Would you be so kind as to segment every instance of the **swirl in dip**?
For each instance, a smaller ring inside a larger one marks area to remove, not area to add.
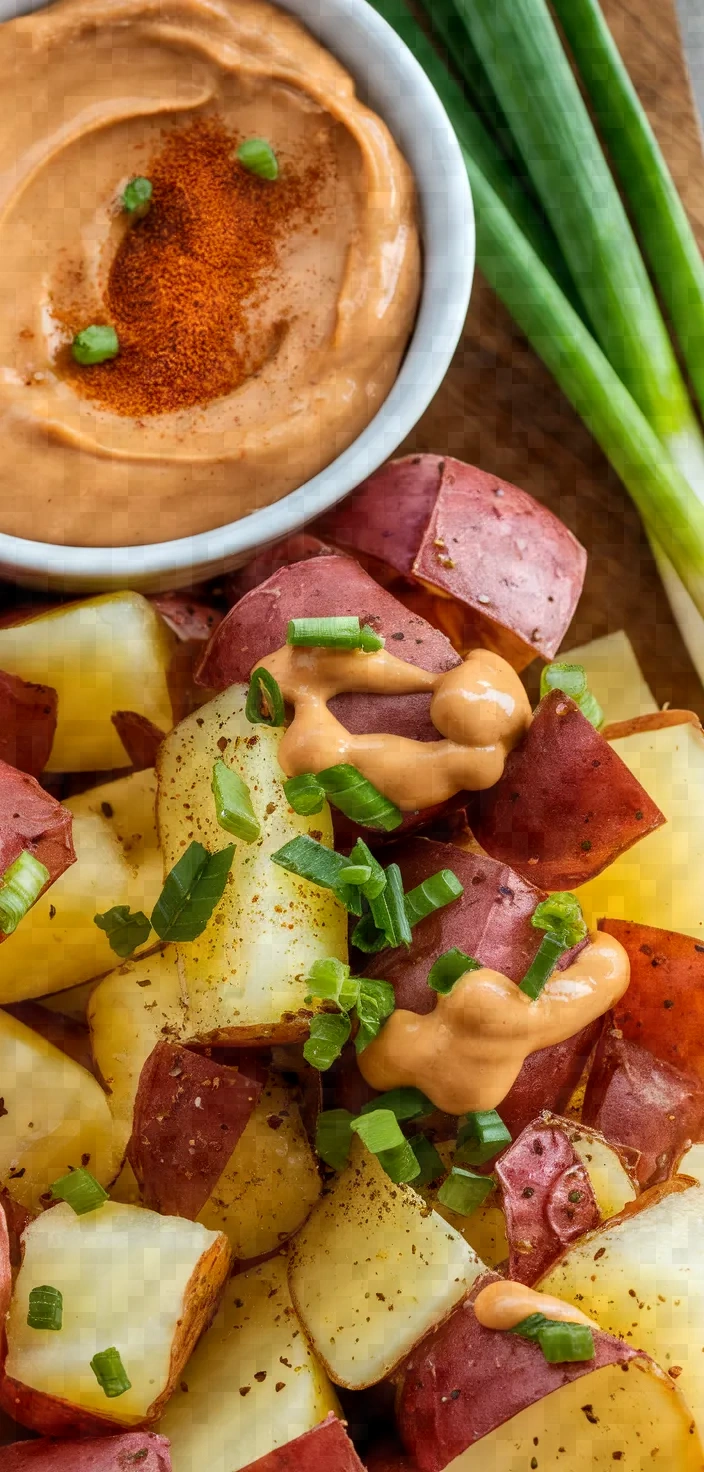
[[[4,449],[0,474],[0,531],[25,538],[72,545],[136,545],[207,531],[277,500],[329,464],[365,428],[390,390],[412,328],[419,295],[420,257],[413,178],[383,122],[357,100],[350,76],[294,19],[260,0],[61,0],[47,11],[0,27],[2,213],[0,219],[0,418]],[[73,336],[90,324],[114,326],[120,353],[109,362],[79,366],[70,355]],[[276,155],[280,175],[273,182],[245,170],[236,157],[241,142],[265,138]],[[128,218],[119,200],[134,176],[150,178],[154,194],[145,218]]]

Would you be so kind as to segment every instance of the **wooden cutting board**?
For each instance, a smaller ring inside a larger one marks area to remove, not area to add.
[[[446,380],[406,447],[445,452],[496,473],[525,489],[556,512],[577,535],[589,552],[589,565],[583,597],[565,643],[569,647],[623,627],[627,631],[658,703],[696,710],[704,718],[704,693],[675,624],[637,514],[618,479],[581,422],[482,277],[477,273],[466,330]],[[602,6],[660,142],[702,247],[704,243],[704,152],[673,0],[601,0]]]

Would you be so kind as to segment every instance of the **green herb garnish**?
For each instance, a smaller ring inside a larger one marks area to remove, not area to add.
[[[245,707],[245,716],[250,723],[278,727],[283,726],[285,721],[285,709],[283,697],[277,681],[264,667],[258,667],[251,675]]]
[[[575,895],[569,892],[556,892],[537,905],[531,920],[532,926],[546,932],[534,959],[520,984],[520,989],[534,1001],[538,998],[555,968],[560,956],[583,940],[588,933],[580,905]]]
[[[587,720],[598,730],[604,723],[604,713],[595,697],[589,689],[585,668],[578,664],[566,664],[555,662],[544,667],[541,673],[540,690],[541,699],[553,690],[558,689],[573,700]]]
[[[152,913],[152,926],[161,940],[177,942],[193,941],[203,933],[224,892],[235,851],[234,844],[211,855],[199,842],[193,841],[168,875],[161,893]]]
[[[495,1110],[470,1113],[466,1115],[458,1133],[455,1152],[455,1160],[472,1165],[482,1165],[492,1159],[501,1151],[511,1144],[512,1136]]]
[[[403,822],[403,815],[398,807],[388,799],[351,764],[337,764],[318,773],[317,777],[329,801],[351,820],[361,826],[386,832],[393,831]]]
[[[122,204],[125,211],[134,219],[143,218],[149,210],[153,193],[153,185],[147,177],[137,176],[130,180],[122,195]]]
[[[511,1329],[507,1331],[539,1344],[548,1363],[583,1362],[594,1358],[595,1351],[593,1333],[591,1326],[577,1322],[553,1320],[540,1313],[536,1313],[529,1316]]]
[[[460,977],[469,972],[481,969],[481,963],[466,954],[458,948],[453,947],[439,956],[432,966],[427,978],[428,986],[440,995],[449,995]]]
[[[321,1159],[334,1170],[341,1171],[347,1165],[352,1141],[352,1132],[351,1127],[353,1115],[345,1109],[334,1109],[321,1112],[317,1117],[316,1132],[316,1150]]]
[[[62,1327],[63,1317],[63,1299],[61,1291],[51,1285],[42,1285],[30,1290],[28,1303],[27,1326],[35,1330],[60,1331]]]
[[[7,869],[0,879],[0,933],[6,936],[12,934],[39,896],[43,888],[50,880],[50,871],[33,855],[26,849]]]
[[[118,1350],[114,1346],[95,1354],[90,1362],[91,1367],[107,1398],[115,1398],[120,1396],[132,1387],[126,1373]]]
[[[317,777],[311,773],[306,773],[289,779],[283,784],[286,797],[291,807],[299,816],[310,816],[322,811],[326,798],[325,792]]]
[[[445,869],[436,873],[405,895],[406,910],[411,927],[452,902],[463,894],[464,888],[461,882],[451,870]]]
[[[109,911],[94,916],[94,924],[106,933],[111,949],[119,956],[124,959],[132,955],[136,949],[147,943],[151,930],[151,922],[143,912],[131,912],[128,905],[113,906]]]
[[[268,141],[259,137],[254,137],[242,142],[237,151],[237,158],[244,168],[249,172],[269,181],[275,181],[279,174],[279,164],[275,153]]]
[[[222,759],[217,759],[214,764],[212,779],[212,789],[215,801],[218,824],[221,828],[248,843],[255,841],[261,834],[261,827],[253,808],[249,788],[237,771],[226,765]]]
[[[491,1193],[495,1185],[493,1178],[489,1176],[478,1175],[454,1165],[446,1179],[438,1190],[437,1199],[443,1205],[461,1215],[471,1215]]]
[[[341,650],[358,650],[369,653],[376,652],[384,647],[385,640],[368,625],[361,627],[359,618],[355,616],[336,616],[324,618],[305,618],[293,619],[289,622],[287,632],[287,643],[292,646],[308,648],[325,648]]]
[[[99,1183],[88,1171],[81,1167],[70,1172],[53,1183],[51,1187],[51,1194],[56,1199],[62,1200],[70,1206],[76,1215],[82,1216],[102,1207],[109,1195]]]
[[[413,1180],[420,1174],[420,1165],[409,1143],[404,1137],[394,1113],[390,1110],[379,1107],[352,1120],[350,1129],[357,1133],[371,1153],[376,1155],[386,1172],[395,1183],[399,1184]]]
[[[311,1019],[309,1036],[303,1047],[303,1056],[311,1066],[322,1072],[330,1068],[340,1055],[351,1033],[351,1024],[349,1016],[344,1011],[337,1014],[320,1013]]]
[[[75,361],[83,366],[96,365],[115,358],[119,352],[119,339],[114,327],[94,324],[77,333],[72,342],[72,354]]]

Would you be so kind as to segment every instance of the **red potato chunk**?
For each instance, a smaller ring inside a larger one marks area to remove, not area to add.
[[[0,761],[0,876],[6,871],[24,851],[31,852],[46,868],[50,875],[45,890],[76,860],[72,839],[72,814],[40,787],[34,778]]]
[[[568,628],[582,588],[586,566],[586,551],[560,520],[521,489],[451,457],[410,456],[384,466],[313,527],[336,546],[370,562],[370,569],[386,583],[394,572],[437,595],[431,616],[463,652],[478,645],[496,650],[519,671],[537,655],[552,660]]]
[[[3,1448],[0,1452],[0,1472],[46,1472],[123,1472],[133,1467],[141,1472],[173,1472],[168,1439],[155,1433],[136,1431],[121,1435],[77,1440],[43,1440],[22,1442]]]
[[[113,712],[111,718],[132,767],[138,771],[147,770],[155,766],[159,748],[166,734],[147,718],[136,712],[130,711]]]
[[[566,1131],[555,1121],[545,1122],[539,1119],[527,1127],[495,1164],[494,1171],[500,1186],[510,1252],[509,1275],[511,1279],[532,1285],[545,1273],[567,1245],[600,1223],[601,1216],[588,1174]]]
[[[17,676],[0,671],[0,759],[18,769],[38,778],[48,763],[57,723],[58,705],[57,691],[47,686],[27,683]]]
[[[480,844],[492,857],[510,865],[525,878],[549,891],[573,889],[597,875],[627,849],[663,824],[666,819],[628,768],[569,698],[556,689],[540,703],[528,732],[507,758],[504,774],[492,789],[473,796],[469,821]]]
[[[205,1204],[232,1155],[262,1091],[262,1084],[236,1069],[216,1062],[181,1045],[158,1042],[142,1068],[134,1109],[133,1131],[126,1153],[142,1191],[144,1205],[166,1216],[182,1216],[194,1221]]]
[[[602,1025],[600,1018],[569,1039],[528,1056],[514,1085],[500,1105],[501,1118],[514,1139],[544,1108],[560,1115],[564,1112],[581,1078],[592,1050],[599,1037]]]
[[[236,604],[247,593],[269,579],[274,574],[287,566],[322,556],[333,555],[334,549],[314,535],[304,532],[292,535],[258,553],[252,560],[225,579],[224,587],[225,595],[230,606]]]
[[[606,918],[599,921],[599,928],[619,940],[628,953],[631,966],[631,978],[628,990],[614,1011],[614,1024],[628,1041],[639,1043],[657,1058],[675,1068],[694,1075],[704,1082],[704,945],[689,936],[637,923]]]
[[[621,1036],[620,1031],[607,1024],[603,1032],[588,1079],[582,1112],[584,1123],[600,1131],[607,1140],[634,1148],[641,1154],[636,1167],[637,1180],[643,1188],[664,1181],[676,1170],[678,1162],[691,1143],[701,1140],[704,1123],[704,1083],[660,1060],[642,1046]]]
[[[341,1421],[332,1412],[320,1425],[247,1465],[242,1472],[365,1472],[363,1467]]]
[[[395,1443],[387,1443],[374,1448],[366,1454],[366,1464],[367,1472],[417,1472],[418,1464]]]
[[[222,613],[212,605],[190,597],[185,592],[169,592],[155,595],[149,600],[156,608],[173,633],[183,642],[206,643],[222,619]]]

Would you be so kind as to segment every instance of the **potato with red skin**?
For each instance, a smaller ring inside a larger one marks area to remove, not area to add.
[[[0,877],[27,850],[49,870],[49,878],[42,892],[46,891],[76,859],[72,841],[72,815],[68,810],[42,789],[34,778],[0,761]],[[6,937],[0,932],[0,942]]]
[[[183,1046],[162,1041],[155,1046],[142,1068],[134,1108],[133,1131],[126,1154],[141,1188],[144,1206],[163,1214],[196,1219],[228,1163],[262,1093],[262,1084],[236,1068],[218,1063]]]
[[[172,591],[153,595],[148,599],[158,611],[164,621],[181,642],[202,644],[207,642],[222,619],[222,614],[216,607],[197,598],[190,598],[186,592]]]
[[[382,467],[346,499],[316,522],[313,529],[328,541],[368,563],[370,571],[388,586],[394,573],[420,586],[431,595],[433,612],[429,614],[463,652],[477,646],[492,648],[520,671],[537,655],[549,660],[555,656],[569,625],[584,582],[586,551],[558,518],[516,486],[450,457],[410,456]]]
[[[57,723],[58,703],[57,691],[47,686],[27,683],[18,676],[0,671],[0,759],[38,779],[48,763]]]
[[[286,567],[321,556],[334,555],[334,549],[316,536],[305,531],[291,535],[256,554],[254,558],[243,567],[230,574],[224,581],[224,590],[229,606],[233,606],[247,593],[266,581],[275,573]]]
[[[599,1037],[602,1025],[601,1019],[597,1019],[570,1039],[533,1053],[526,1058],[516,1081],[499,1107],[502,1119],[514,1140],[543,1108],[558,1114],[563,1114],[581,1078],[592,1050]]]
[[[119,711],[113,713],[111,719],[121,741],[130,764],[134,770],[140,771],[150,769],[155,765],[159,748],[166,734],[147,718],[134,711]]]
[[[374,1448],[366,1454],[366,1464],[367,1472],[418,1472],[418,1465],[397,1443],[389,1442]]]
[[[704,1128],[704,1084],[694,1076],[686,1074],[658,1058],[640,1045],[621,1036],[608,1022],[603,1031],[589,1075],[582,1110],[583,1122],[598,1129],[608,1140],[637,1149],[641,1153],[636,1170],[641,1187],[651,1186],[668,1178],[691,1143],[701,1139]]]
[[[552,1119],[538,1119],[528,1126],[494,1164],[493,1171],[499,1183],[510,1251],[508,1276],[513,1280],[532,1285],[545,1273],[567,1245],[600,1223],[601,1216],[588,1173],[560,1121]]]
[[[139,1472],[173,1472],[168,1439],[152,1432],[139,1431],[85,1440],[40,1440],[20,1442],[0,1450],[0,1472],[47,1472],[125,1472],[132,1467]]]
[[[323,1423],[281,1447],[277,1448],[243,1468],[241,1472],[365,1472],[363,1467],[341,1421],[332,1411]]]
[[[508,756],[502,778],[486,792],[473,795],[469,813],[471,828],[482,847],[494,858],[508,864],[533,883],[551,891],[573,889],[594,877],[634,844],[666,822],[664,816],[622,760],[582,714],[574,702],[556,689],[542,700],[524,737]]]
[[[704,1081],[704,946],[690,936],[634,922],[606,918],[599,921],[599,928],[619,940],[628,953],[631,967],[631,978],[628,991],[614,1009],[614,1024],[628,1041],[639,1043],[657,1058]]]

